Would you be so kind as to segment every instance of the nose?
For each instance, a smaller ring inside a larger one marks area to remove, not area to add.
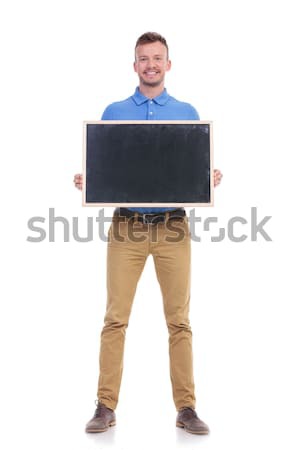
[[[156,61],[154,60],[148,60],[148,62],[147,67],[150,68],[155,68],[156,66]]]

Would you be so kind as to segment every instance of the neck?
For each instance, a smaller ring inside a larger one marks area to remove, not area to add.
[[[148,86],[140,83],[139,86],[139,91],[146,97],[151,99],[161,95],[164,90],[164,84],[158,86],[152,87],[154,86]]]

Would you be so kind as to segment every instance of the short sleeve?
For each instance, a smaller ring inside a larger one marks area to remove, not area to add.
[[[113,111],[111,105],[110,105],[106,107],[102,115],[101,120],[114,120],[114,116]]]
[[[200,117],[196,109],[191,105],[190,106],[189,119],[192,120],[200,120]]]

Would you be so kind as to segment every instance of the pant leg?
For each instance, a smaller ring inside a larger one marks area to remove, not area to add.
[[[190,272],[191,242],[188,223],[186,219],[183,221],[172,221],[172,226],[179,230],[181,238],[176,242],[168,242],[165,238],[174,236],[174,233],[170,234],[165,225],[159,226],[158,238],[157,243],[153,243],[151,247],[151,252],[153,255],[157,276],[161,289],[163,297],[164,311],[169,333],[169,344],[170,372],[174,402],[177,410],[185,406],[189,406],[195,409],[195,400],[193,370],[192,339],[192,333],[189,320],[190,288]]]
[[[107,251],[107,305],[101,337],[100,358],[100,372],[98,386],[98,400],[105,404],[109,408],[113,409],[117,406],[122,374],[123,366],[123,358],[126,329],[128,325],[131,309],[138,281],[143,270],[148,253],[148,246],[147,242],[133,242],[128,237],[128,227],[134,226],[129,222],[121,223],[116,220],[112,224],[109,235],[110,239]],[[120,227],[120,237],[115,232],[118,223]],[[123,243],[119,239],[124,238]]]

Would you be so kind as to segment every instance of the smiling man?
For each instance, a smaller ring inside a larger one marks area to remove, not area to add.
[[[154,93],[153,88],[158,88],[157,92],[159,95],[164,82],[165,74],[171,67],[171,62],[168,57],[168,50],[166,42],[164,43],[163,37],[162,40],[144,44],[138,42],[135,51],[135,56],[134,69],[137,73],[140,81],[140,85],[143,86],[145,92],[149,86],[151,95]],[[140,38],[140,42],[144,40]]]
[[[115,410],[118,402],[123,366],[123,356],[126,330],[137,285],[149,253],[153,256],[158,281],[162,290],[165,317],[169,333],[170,376],[172,385],[173,398],[177,412],[176,425],[193,434],[207,434],[209,430],[207,425],[199,418],[195,410],[195,390],[193,372],[192,335],[189,319],[190,287],[190,247],[191,241],[188,223],[184,209],[147,207],[143,208],[120,208],[115,211],[110,231],[107,258],[107,307],[101,337],[100,362],[100,371],[97,396],[97,408],[93,417],[86,426],[86,431],[93,433],[105,431],[116,423]],[[139,37],[136,43],[134,69],[139,78],[139,84],[134,94],[125,100],[108,105],[103,114],[102,120],[198,120],[199,116],[195,108],[170,96],[164,87],[165,75],[171,68],[166,40],[159,33],[148,32]],[[176,221],[176,227],[181,229],[182,241],[172,242],[166,238],[170,229],[166,226],[168,221]],[[133,234],[135,225],[140,226],[146,239],[138,242],[129,239]],[[76,174],[74,180],[75,186],[82,190],[82,174]],[[220,183],[222,176],[220,171],[214,170],[214,186]],[[151,227],[157,227],[155,243],[151,239]],[[125,240],[113,239],[118,232],[122,234]],[[160,420],[156,412],[156,420]],[[137,414],[143,413],[138,409]]]

